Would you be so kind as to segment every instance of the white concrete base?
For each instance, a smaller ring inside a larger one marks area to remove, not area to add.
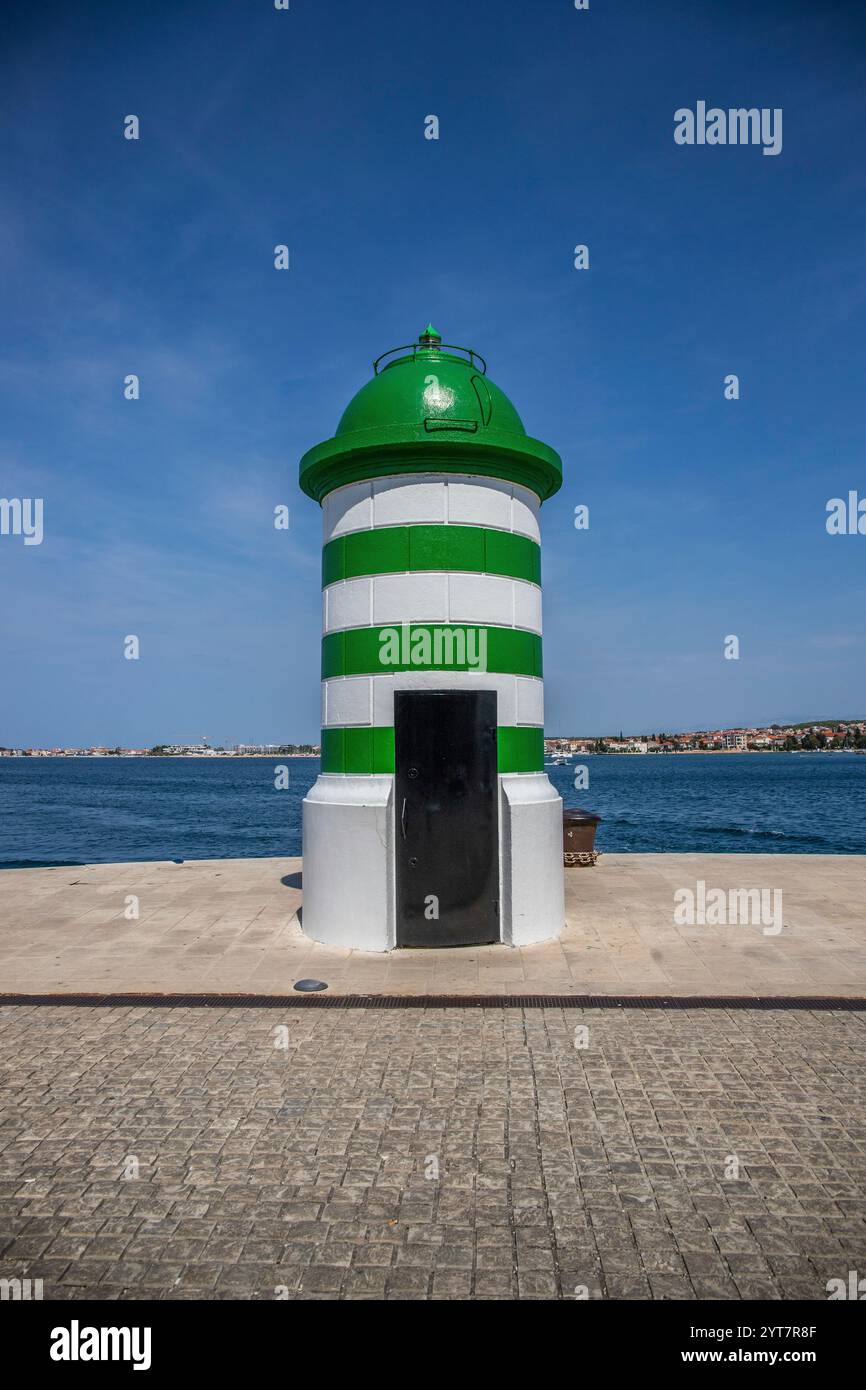
[[[393,828],[393,777],[321,774],[303,802],[303,932],[314,941],[369,951],[392,951],[396,941],[395,870]],[[500,917],[503,943],[517,947],[559,937],[565,922],[562,844],[562,800],[544,773],[501,775],[499,781]]]
[[[393,813],[392,804],[393,777],[321,774],[303,801],[303,893],[302,925],[304,934],[319,942],[369,951],[388,951],[395,945]]]
[[[507,774],[500,776],[500,855],[502,892],[501,913],[503,941],[512,946],[519,947],[559,937],[565,923],[562,800],[545,773]]]

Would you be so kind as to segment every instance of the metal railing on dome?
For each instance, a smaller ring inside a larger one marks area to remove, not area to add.
[[[482,375],[486,375],[487,367],[486,361],[483,356],[474,350],[463,346],[439,342],[429,344],[416,342],[389,350],[376,359],[373,364],[374,375],[378,375],[381,363],[387,359],[399,353],[411,353],[413,358],[420,352],[428,352],[432,349],[437,351],[444,350],[454,351],[466,354],[471,365],[479,369]]]

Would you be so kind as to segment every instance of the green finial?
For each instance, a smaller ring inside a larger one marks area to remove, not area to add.
[[[428,322],[428,324],[420,337],[419,342],[432,341],[441,342],[441,336],[435,329],[432,324]]]

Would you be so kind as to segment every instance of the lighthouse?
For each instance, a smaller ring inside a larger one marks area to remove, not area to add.
[[[564,923],[561,799],[544,772],[540,507],[562,484],[561,460],[555,450],[528,435],[513,404],[487,375],[486,361],[475,351],[447,344],[430,324],[416,342],[378,357],[371,378],[348,403],[333,437],[310,449],[300,462],[300,486],[323,510],[321,772],[303,803],[303,931],[317,941],[364,950],[504,944],[520,946],[556,937]]]

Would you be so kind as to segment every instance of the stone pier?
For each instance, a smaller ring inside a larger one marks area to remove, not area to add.
[[[301,932],[302,864],[299,858],[146,862],[0,872],[0,993],[288,993],[300,977],[325,980],[332,994],[636,995],[665,996],[854,996],[866,994],[866,856],[609,854],[594,867],[566,870],[566,928],[559,940],[521,948],[503,946],[366,952],[314,943]],[[679,925],[674,921],[676,892],[698,885],[726,890],[760,888],[781,894],[781,932],[759,925]]]

